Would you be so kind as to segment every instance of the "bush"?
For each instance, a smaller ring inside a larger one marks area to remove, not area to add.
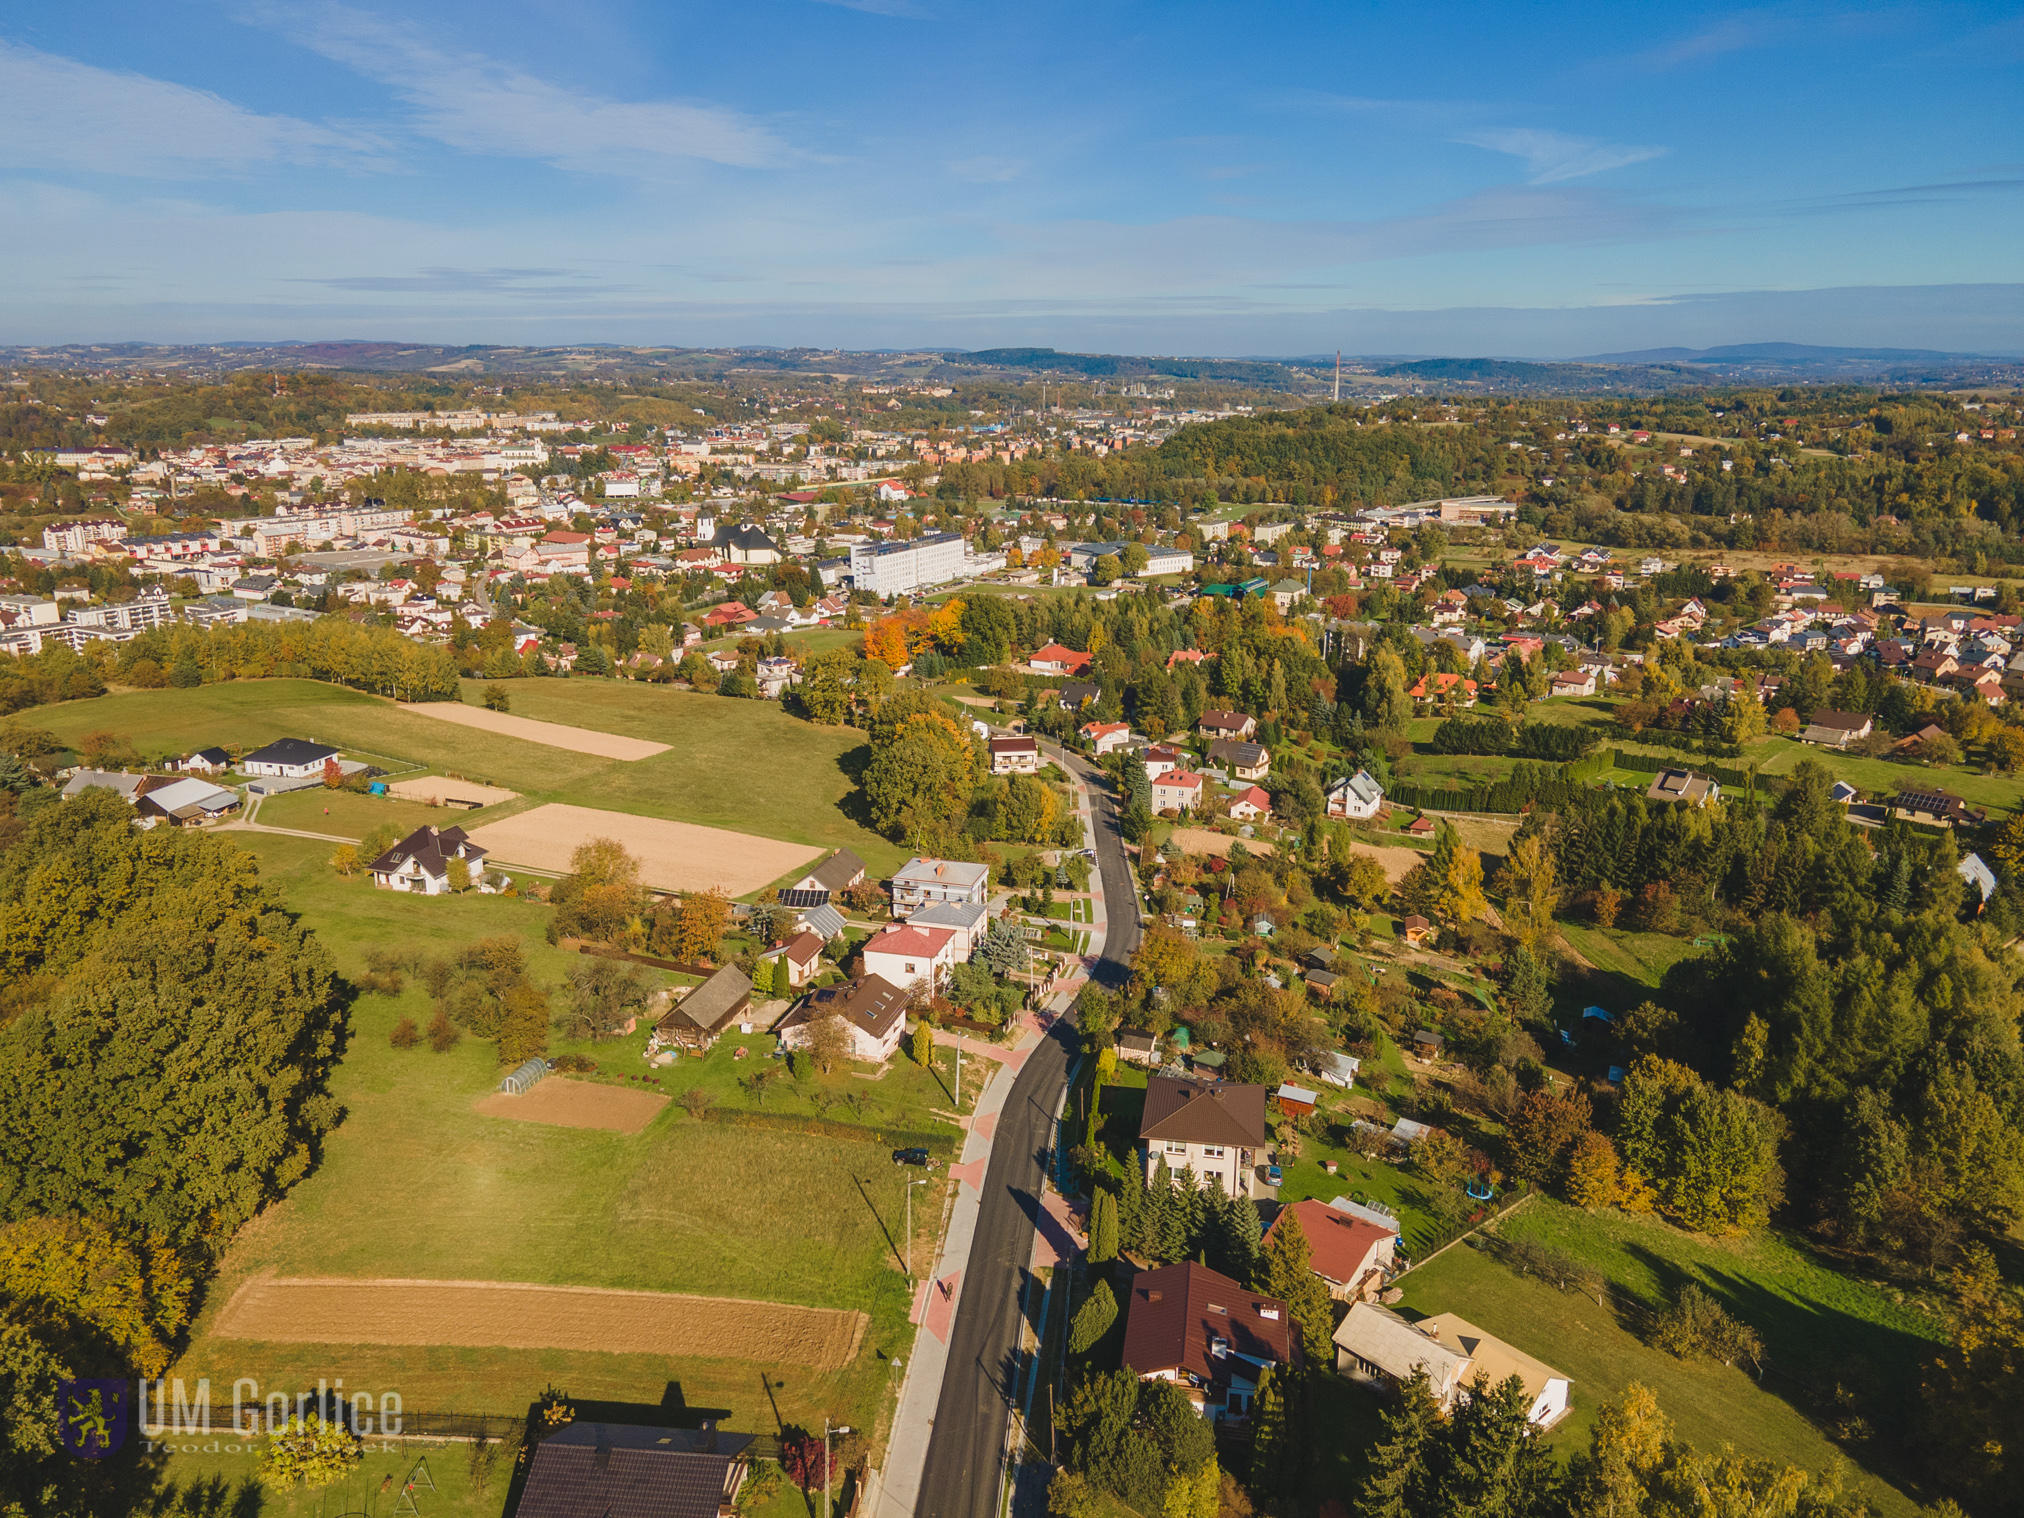
[[[1728,1366],[1740,1359],[1761,1360],[1762,1343],[1755,1331],[1731,1317],[1718,1303],[1696,1284],[1683,1286],[1671,1306],[1654,1318],[1649,1337],[1650,1344],[1683,1360],[1708,1358]]]
[[[1099,1279],[1092,1293],[1077,1312],[1071,1326],[1069,1348],[1072,1354],[1080,1355],[1088,1352],[1108,1331],[1118,1315],[1117,1302],[1107,1281]]]
[[[566,1053],[553,1057],[550,1061],[551,1067],[557,1072],[583,1074],[593,1073],[599,1068],[596,1061],[580,1054]]]
[[[438,1053],[449,1052],[461,1039],[460,1031],[451,1021],[445,1004],[438,1001],[428,1031],[429,1041],[433,1050]]]
[[[788,1055],[788,1065],[790,1073],[795,1080],[804,1081],[810,1078],[814,1072],[814,1061],[810,1051],[797,1048]]]
[[[397,1049],[409,1049],[417,1046],[421,1041],[422,1035],[412,1018],[403,1016],[396,1024],[390,1035],[390,1044]]]

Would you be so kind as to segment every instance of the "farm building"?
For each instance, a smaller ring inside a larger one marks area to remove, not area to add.
[[[735,967],[727,964],[661,1017],[649,1042],[649,1051],[672,1046],[697,1052],[709,1049],[723,1032],[749,1010],[753,988],[751,981]]]
[[[204,780],[190,777],[163,785],[151,786],[136,799],[136,812],[143,819],[151,817],[163,819],[175,827],[213,821],[240,807],[241,799],[235,791],[220,788]]]

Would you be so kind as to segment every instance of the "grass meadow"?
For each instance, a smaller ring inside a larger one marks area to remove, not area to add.
[[[771,1038],[725,1039],[710,1056],[650,1072],[642,1057],[647,1030],[600,1045],[551,1039],[551,1053],[583,1052],[600,1063],[595,1080],[654,1074],[670,1096],[699,1084],[723,1107],[755,1108],[775,1121],[808,1118],[807,1131],[694,1118],[672,1101],[641,1134],[625,1135],[485,1117],[473,1110],[500,1076],[494,1044],[467,1036],[449,1052],[393,1049],[387,1035],[402,1015],[427,1023],[429,997],[413,980],[400,994],[360,994],[331,1086],[346,1110],[310,1177],[234,1241],[174,1374],[227,1387],[241,1375],[290,1390],[342,1376],[350,1389],[398,1390],[413,1410],[517,1414],[550,1383],[574,1397],[682,1407],[752,1432],[832,1419],[878,1430],[912,1334],[902,1263],[903,1178],[890,1161],[886,1130],[947,1132],[949,1061],[929,1071],[898,1060],[876,1081],[847,1070],[797,1083],[765,1055]],[[575,1284],[751,1298],[866,1311],[872,1320],[857,1361],[836,1373],[799,1366],[566,1351],[253,1343],[215,1338],[209,1328],[238,1283],[260,1274]],[[250,832],[232,836],[261,860],[262,876],[314,927],[345,975],[358,978],[373,946],[441,952],[485,935],[520,934],[535,981],[555,991],[576,957],[546,943],[547,908],[522,898],[400,896],[329,872],[327,842]],[[487,1492],[444,1497],[451,1510],[479,1512],[504,1500],[503,1479]],[[915,1226],[921,1249],[939,1229],[940,1206],[916,1197]],[[781,1072],[757,1099],[739,1083],[761,1067]],[[232,1456],[177,1457],[228,1470]],[[987,1070],[965,1070],[966,1097]]]
[[[1793,1240],[1770,1232],[1728,1242],[1686,1234],[1654,1219],[1585,1213],[1540,1196],[1499,1225],[1504,1237],[1537,1242],[1599,1269],[1611,1280],[1612,1306],[1515,1271],[1486,1251],[1455,1247],[1403,1277],[1404,1308],[1413,1315],[1452,1311],[1571,1377],[1572,1414],[1551,1436],[1562,1454],[1586,1446],[1596,1412],[1635,1380],[1653,1389],[1679,1437],[1705,1449],[1731,1445],[1739,1454],[1820,1470],[1846,1464],[1849,1484],[1887,1518],[1914,1513],[1916,1501],[1895,1485],[1889,1460],[1858,1437],[1834,1441],[1810,1417],[1831,1402],[1836,1386],[1855,1388],[1894,1421],[1918,1381],[1920,1357],[1940,1334],[1935,1320],[1886,1291],[1831,1269]],[[1691,1280],[1759,1332],[1766,1346],[1766,1372],[1760,1381],[1748,1368],[1684,1362],[1644,1344],[1635,1331],[1644,1314]]]
[[[116,732],[152,761],[220,743],[256,746],[287,735],[325,742],[397,772],[452,773],[522,793],[516,809],[551,801],[690,822],[825,848],[850,847],[878,877],[903,864],[907,852],[867,827],[856,809],[854,769],[864,750],[864,735],[856,729],[819,727],[785,713],[774,703],[704,695],[634,682],[596,679],[527,679],[502,682],[516,715],[668,743],[670,750],[638,762],[615,761],[454,725],[407,712],[380,698],[319,682],[293,679],[226,683],[189,690],[135,691],[32,709],[19,720],[48,729],[73,746],[95,731]],[[263,806],[261,822],[341,835],[345,829],[322,826],[322,803],[277,798]],[[466,682],[467,702],[476,704],[487,682]],[[419,821],[474,815],[416,810]]]

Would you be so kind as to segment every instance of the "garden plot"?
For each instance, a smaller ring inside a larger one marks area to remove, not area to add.
[[[617,838],[642,864],[642,879],[648,886],[673,891],[719,890],[734,898],[756,891],[823,854],[825,850],[711,827],[562,804],[551,804],[471,830],[470,837],[498,865],[518,865],[556,873],[568,872],[572,852],[589,838]]]

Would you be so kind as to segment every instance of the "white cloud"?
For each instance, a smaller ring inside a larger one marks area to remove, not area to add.
[[[288,117],[254,113],[212,93],[132,73],[107,70],[0,40],[0,163],[43,171],[61,169],[121,175],[178,177],[246,171],[283,164],[320,163],[366,164],[381,155],[384,145],[370,136]]]
[[[1455,141],[1524,159],[1531,184],[1548,185],[1652,159],[1667,152],[1661,147],[1615,144],[1596,139],[1577,137],[1547,130],[1523,128],[1495,128],[1458,135]]]
[[[404,22],[389,22],[348,6],[332,4],[304,9],[263,9],[256,14],[280,33],[393,88],[413,109],[412,126],[423,134],[460,150],[545,161],[578,172],[647,172],[685,159],[747,168],[777,165],[793,155],[771,129],[735,111],[678,100],[618,101],[566,89],[495,58],[438,47],[419,28]]]

